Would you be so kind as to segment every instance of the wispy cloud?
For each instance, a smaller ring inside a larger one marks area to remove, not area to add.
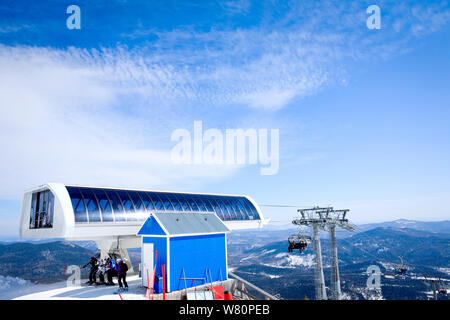
[[[170,69],[172,97],[217,106],[236,104],[257,108],[276,110],[289,104],[295,98],[300,98],[319,91],[331,83],[346,81],[346,69],[349,62],[386,59],[399,55],[418,46],[418,39],[447,25],[450,20],[450,9],[447,4],[431,2],[426,4],[418,2],[400,3],[382,0],[382,30],[372,31],[366,28],[366,1],[342,2],[329,1],[292,3],[288,4],[275,1],[272,5],[267,5],[270,10],[260,24],[230,30],[212,29],[206,32],[187,27],[166,32],[151,31],[158,40],[146,43],[139,49],[135,49],[133,55],[143,57],[144,74],[148,74],[156,66],[164,71],[165,76]],[[135,31],[147,36],[149,31],[144,29]],[[245,5],[251,14],[252,6]]]
[[[207,179],[220,179],[233,173],[237,168],[230,166],[221,166],[220,170],[213,166],[172,166],[170,160],[170,149],[161,147],[159,139],[170,141],[170,132],[159,132],[164,125],[171,125],[168,119],[161,123],[159,115],[164,108],[151,108],[155,116],[151,118],[136,119],[136,113],[132,111],[135,96],[146,95],[145,89],[139,92],[139,84],[151,87],[151,81],[144,81],[128,67],[108,65],[106,55],[86,54],[83,50],[62,51],[39,48],[15,48],[0,46],[0,92],[0,146],[3,156],[1,160],[0,198],[18,197],[24,188],[47,181],[56,181],[113,185],[131,185],[145,187],[159,187],[191,185]],[[130,111],[122,106],[128,101]]]
[[[219,5],[224,9],[232,13],[242,14],[246,14],[249,13],[249,10],[251,6],[251,1],[249,0],[231,0],[227,1],[219,1]]]
[[[7,25],[5,26],[0,26],[0,34],[14,33],[17,32],[22,31],[25,29],[29,29],[32,27],[28,25],[19,25],[21,26],[13,25]]]
[[[449,20],[449,10],[438,5],[429,8],[424,4],[408,8],[405,14],[396,16],[397,12],[386,13],[383,28],[391,28],[395,33],[381,31],[372,33],[365,28],[365,9],[360,2],[345,6],[333,1],[315,5],[310,2],[291,6],[273,22],[270,18],[260,25],[245,29],[196,31],[186,29],[155,33],[160,40],[131,49],[124,46],[100,49],[69,48],[65,49],[0,45],[0,147],[3,151],[0,173],[1,179],[0,196],[7,197],[17,196],[24,187],[52,180],[82,183],[147,186],[182,185],[181,181],[196,182],[227,177],[237,172],[235,167],[170,166],[168,145],[171,129],[181,120],[175,110],[200,108],[219,109],[237,105],[253,109],[278,110],[301,98],[321,90],[331,83],[345,81],[348,61],[388,58],[417,44],[412,40],[447,24]],[[251,10],[242,1],[243,6],[228,5],[228,9]],[[144,30],[134,36],[148,36]]]

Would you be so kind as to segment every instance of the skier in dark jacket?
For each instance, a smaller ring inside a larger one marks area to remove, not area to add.
[[[289,240],[288,252],[291,253],[293,252],[294,247],[294,243],[290,241]]]
[[[98,261],[95,257],[91,257],[90,261],[81,268],[87,268],[85,267],[90,266],[89,281],[86,283],[91,284],[95,284],[96,282],[96,274],[98,270]]]
[[[117,292],[128,291],[128,285],[126,281],[126,274],[128,270],[128,267],[126,263],[120,259],[118,259],[117,267],[118,269],[118,273],[119,291]],[[123,281],[123,285],[122,283]],[[123,287],[124,285],[124,289]]]

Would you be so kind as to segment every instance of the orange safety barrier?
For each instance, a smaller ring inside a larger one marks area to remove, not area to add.
[[[222,286],[214,286],[209,288],[209,290],[213,292],[214,298],[216,300],[225,300],[225,298],[224,287]]]
[[[232,294],[227,292],[225,293],[224,294],[224,300],[233,300],[232,295]]]

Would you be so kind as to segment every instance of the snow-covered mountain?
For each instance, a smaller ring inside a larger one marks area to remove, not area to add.
[[[356,232],[338,236],[338,245],[342,285],[347,298],[368,299],[384,298],[389,299],[421,299],[427,297],[424,293],[427,289],[420,279],[415,280],[383,279],[383,289],[381,293],[366,292],[364,288],[367,277],[366,268],[373,263],[379,265],[383,273],[387,274],[401,263],[400,255],[411,272],[416,275],[431,274],[437,277],[450,278],[450,234],[447,228],[449,221],[437,222],[423,222],[403,220],[389,222],[359,226]],[[287,237],[296,231],[294,227],[287,229],[270,229],[234,231],[228,236],[228,257],[229,265],[238,274],[269,292],[280,295],[286,299],[301,299],[314,296],[314,284],[313,277],[315,260],[311,245],[303,254],[287,252]],[[95,244],[91,242],[35,241],[33,242],[12,242],[0,243],[0,289],[0,299],[8,299],[8,288],[14,287],[26,294],[36,283],[53,282],[65,279],[64,270],[68,264],[84,265],[95,252]],[[329,242],[327,234],[322,234],[323,258],[326,276],[329,280]],[[129,252],[137,261],[139,257],[138,249]],[[397,288],[401,288],[401,294]]]
[[[399,219],[394,221],[366,224],[362,224],[357,226],[357,232],[363,232],[371,229],[380,228],[384,228],[405,229],[403,228],[425,231],[433,233],[450,233],[450,220],[438,221],[431,222],[410,220],[404,219]]]
[[[338,239],[338,252],[340,263],[342,286],[348,298],[357,299],[426,299],[426,288],[421,278],[425,274],[450,279],[450,234],[444,233],[435,233],[405,228],[377,228],[362,232],[356,233],[350,237]],[[243,246],[244,240],[241,236],[239,241],[231,241],[229,248],[229,264],[235,268],[235,272],[264,289],[272,293],[279,293],[284,299],[301,299],[305,296],[314,297],[314,267],[315,259],[310,245],[302,255],[296,252],[290,254],[286,251],[288,246],[287,237],[290,232],[285,232],[283,240],[275,240],[270,243],[264,243],[253,233],[251,240],[252,246]],[[365,290],[367,275],[366,270],[369,265],[378,265],[384,275],[393,274],[393,269],[401,265],[402,258],[410,273],[418,279],[383,278],[383,284],[381,292],[376,293]],[[322,243],[323,263],[327,280],[330,276],[330,251],[328,238],[323,237]],[[267,232],[262,238],[268,238]]]
[[[68,242],[56,241],[58,242],[32,243],[24,243],[0,244],[0,275],[14,277],[44,283],[54,282],[60,280],[66,279],[65,270],[68,265],[77,265],[81,266],[88,262],[93,253],[91,250],[76,245]]]

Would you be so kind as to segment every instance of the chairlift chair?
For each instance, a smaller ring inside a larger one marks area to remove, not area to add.
[[[405,265],[402,257],[399,257],[401,261],[401,265],[394,268],[394,274],[397,275],[402,276],[406,276],[407,274],[408,269],[407,269],[406,265]]]
[[[439,295],[446,296],[447,296],[448,292],[448,291],[447,287],[446,287],[440,277],[439,279],[439,287],[437,291]]]
[[[396,275],[398,275],[405,276],[407,273],[407,268],[405,267],[397,267],[399,268],[395,268],[394,271]]]
[[[306,249],[308,245],[312,240],[310,236],[306,236],[301,234],[294,234],[289,236],[288,240],[289,244],[288,251],[289,253],[293,252],[294,249],[298,249],[301,254],[305,249]]]
[[[448,292],[446,289],[438,289],[438,294],[446,296]]]

